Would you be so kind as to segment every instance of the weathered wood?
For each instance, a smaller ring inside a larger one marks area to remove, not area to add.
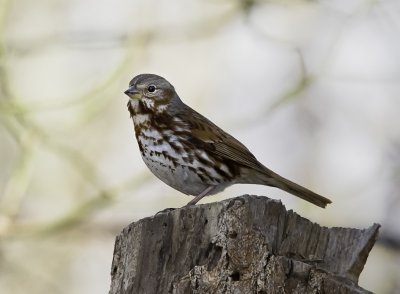
[[[368,229],[334,228],[322,227],[298,215],[292,211],[287,211],[281,202],[264,197],[250,196],[246,195],[220,202],[183,208],[142,219],[126,227],[116,239],[112,271],[112,280],[110,294],[141,293],[338,293],[370,293],[357,285],[358,278],[377,237],[379,225],[375,224]]]

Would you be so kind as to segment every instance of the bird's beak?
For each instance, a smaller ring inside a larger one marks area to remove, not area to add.
[[[124,93],[131,98],[136,99],[140,99],[141,95],[139,91],[137,90],[135,86],[130,86]]]

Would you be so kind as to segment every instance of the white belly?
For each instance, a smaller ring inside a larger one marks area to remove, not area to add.
[[[143,137],[138,136],[138,140],[143,148],[142,157],[145,163],[152,173],[165,183],[183,193],[196,196],[205,190],[208,186],[216,186],[209,194],[214,194],[223,190],[232,183],[223,183],[223,180],[212,168],[194,159],[191,163],[184,154],[178,154],[176,150],[167,142],[160,144],[156,144],[156,140],[163,137],[156,131],[151,131],[146,130]],[[200,150],[191,150],[193,158],[200,156],[206,157],[207,155]],[[198,173],[206,176],[201,177]],[[201,171],[199,173],[199,167]]]

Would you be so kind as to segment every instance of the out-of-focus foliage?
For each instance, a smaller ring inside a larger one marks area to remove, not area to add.
[[[171,81],[184,101],[205,115],[246,144],[260,160],[277,172],[330,197],[334,203],[326,210],[316,208],[279,191],[257,186],[235,186],[205,201],[214,201],[245,193],[258,194],[281,199],[288,206],[314,221],[331,226],[366,227],[375,222],[382,222],[382,242],[374,248],[360,281],[361,286],[378,293],[394,293],[399,290],[399,201],[400,83],[400,2],[387,0],[379,1],[356,0],[344,1],[170,1],[143,0],[129,1],[40,1],[2,0],[0,7],[0,293],[105,293],[108,289],[114,236],[128,223],[166,208],[184,205],[189,199],[155,179],[141,161],[123,93],[131,77],[142,72],[157,73]]]

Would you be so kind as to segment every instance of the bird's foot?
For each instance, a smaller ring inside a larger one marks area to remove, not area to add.
[[[165,209],[160,211],[155,214],[157,215],[170,212],[175,210],[177,208],[167,208]]]

